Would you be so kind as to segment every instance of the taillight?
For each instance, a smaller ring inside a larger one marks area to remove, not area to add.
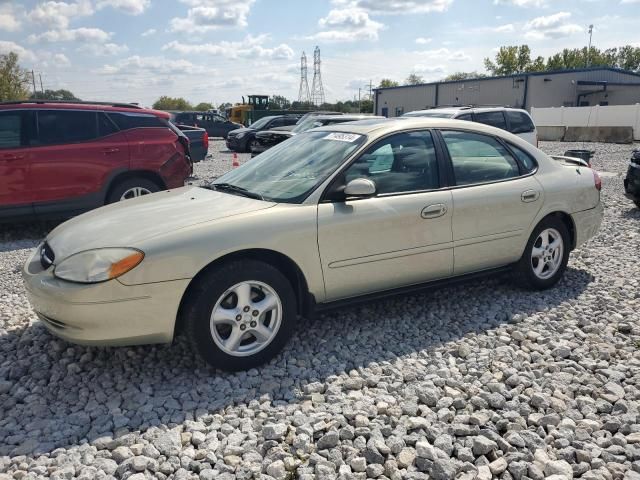
[[[203,143],[205,150],[208,150],[209,145],[209,141],[208,132],[205,130],[203,133]]]
[[[596,170],[592,170],[594,178],[594,180],[595,188],[599,191],[601,191],[602,183],[601,178],[597,172]]]

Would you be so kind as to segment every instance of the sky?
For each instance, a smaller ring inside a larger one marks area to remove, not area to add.
[[[160,95],[181,96],[192,102],[235,103],[248,94],[282,95],[296,101],[300,84],[300,56],[306,51],[309,88],[313,80],[313,50],[318,45],[321,53],[321,73],[327,101],[352,99],[385,77],[401,81],[413,72],[431,82],[458,71],[484,71],[483,58],[492,57],[500,46],[527,43],[535,55],[547,56],[562,49],[586,46],[588,39],[588,24],[594,24],[593,45],[604,48],[630,44],[640,47],[640,0],[106,0],[24,1],[0,0],[0,53],[17,52],[24,67],[34,71],[38,88],[53,89],[66,88],[84,100],[135,102],[150,106]]]

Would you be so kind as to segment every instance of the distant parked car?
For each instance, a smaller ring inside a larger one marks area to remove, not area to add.
[[[209,142],[209,134],[205,129],[186,125],[175,125],[189,140],[190,155],[193,163],[199,162],[205,159],[208,154]]]
[[[481,123],[505,130],[517,135],[537,147],[538,145],[538,139],[537,130],[531,117],[526,110],[503,107],[463,107],[449,107],[415,111],[406,113],[401,117],[418,117],[447,118],[470,121]]]
[[[229,131],[244,127],[243,125],[231,121],[216,113],[204,112],[177,112],[171,114],[171,118],[174,123],[204,128],[208,133],[210,137],[219,137],[226,138]]]
[[[226,139],[226,145],[229,150],[240,152],[249,152],[255,144],[255,134],[260,131],[268,130],[279,127],[297,124],[299,117],[291,115],[280,115],[278,116],[268,116],[261,118],[253,123],[248,127],[243,127],[229,132]]]
[[[344,115],[344,113],[342,112],[328,111],[311,111],[301,116],[296,124],[300,124],[304,122],[310,117],[318,116],[323,115]]]
[[[624,180],[625,195],[633,201],[639,209],[640,207],[640,149],[635,149],[632,154],[626,177]]]
[[[192,171],[188,138],[169,121],[169,114],[128,104],[105,104],[77,102],[24,101],[0,103],[0,220],[17,220],[36,216],[40,218],[72,216],[103,205],[171,188],[181,187]]]
[[[321,115],[307,116],[306,120],[299,122],[291,129],[282,130],[282,129],[263,130],[255,134],[255,142],[252,142],[251,147],[252,157],[261,153],[283,141],[295,135],[317,127],[334,124],[369,119],[380,119],[385,117],[357,114],[344,114],[332,115]]]
[[[517,283],[534,291],[551,288],[563,277],[570,253],[596,234],[603,218],[599,176],[589,168],[556,160],[510,133],[475,123],[416,118],[368,120],[320,127],[298,135],[220,177],[206,188],[191,186],[102,208],[56,227],[29,256],[22,273],[28,298],[40,320],[52,333],[71,342],[102,346],[171,342],[178,330],[186,333],[192,348],[214,366],[228,370],[251,369],[271,359],[283,348],[299,324],[298,318],[327,308],[464,279],[477,281],[478,276],[511,270]],[[541,301],[554,296],[530,296]]]

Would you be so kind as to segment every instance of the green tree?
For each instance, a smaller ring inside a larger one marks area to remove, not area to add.
[[[529,71],[534,63],[531,60],[531,52],[528,45],[522,45],[518,46],[502,46],[497,53],[493,62],[490,58],[485,58],[484,62],[486,70],[492,74],[497,76],[517,74]],[[539,57],[536,62],[541,58]]]
[[[269,98],[269,104],[268,106],[270,110],[286,110],[291,108],[291,101],[283,96],[279,95],[274,95]]]
[[[616,54],[616,66],[623,69],[638,72],[640,72],[640,47],[634,47],[630,45],[626,45],[617,49]]]
[[[30,81],[30,77],[29,72],[21,67],[18,62],[18,55],[12,51],[7,54],[0,55],[0,101],[5,101],[22,100],[28,98],[29,93],[28,88]]]
[[[183,98],[179,97],[175,98],[166,96],[162,96],[153,104],[153,108],[159,110],[192,110],[193,108],[189,102]]]
[[[378,88],[384,88],[395,87],[399,86],[399,82],[389,79],[385,78],[380,81]]]
[[[481,78],[486,77],[486,74],[480,73],[476,71],[471,72],[456,72],[447,76],[442,80],[447,81],[463,80]]]
[[[412,73],[408,75],[408,76],[405,80],[404,84],[407,85],[416,85],[424,83],[424,78],[419,75],[415,73]]]
[[[32,99],[48,100],[63,101],[79,101],[80,99],[76,97],[73,93],[68,90],[63,89],[55,90],[46,89],[44,92],[36,92],[29,97]]]
[[[202,102],[198,104],[193,108],[196,111],[206,111],[214,109],[213,104],[206,102]]]
[[[228,102],[223,102],[225,103],[221,103],[218,108],[218,111],[223,114],[225,113],[226,109],[232,107],[232,104]]]

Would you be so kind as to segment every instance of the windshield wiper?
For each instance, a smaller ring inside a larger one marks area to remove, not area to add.
[[[208,185],[208,187],[215,190],[226,191],[235,193],[251,198],[260,200],[264,200],[264,198],[260,193],[252,192],[242,187],[235,185],[227,183],[212,183]]]

